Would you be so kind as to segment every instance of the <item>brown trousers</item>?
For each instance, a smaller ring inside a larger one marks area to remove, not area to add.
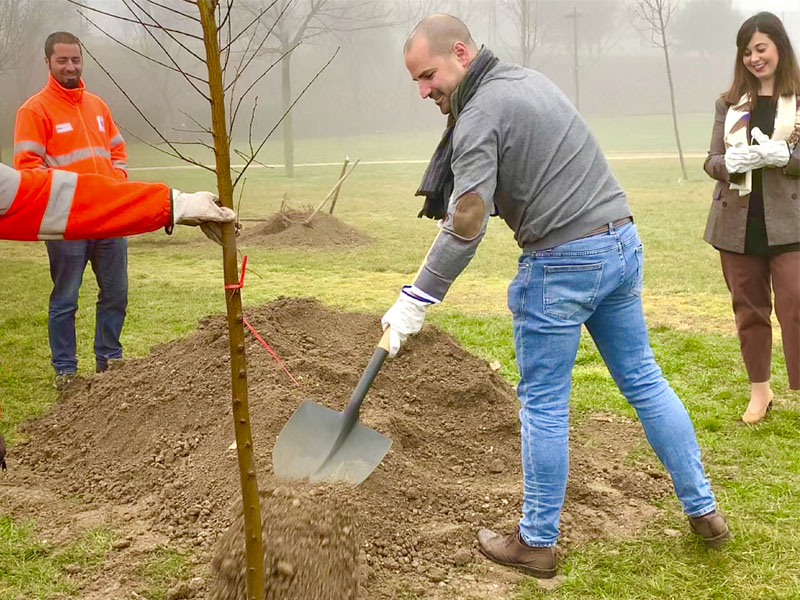
[[[723,273],[731,296],[741,351],[750,382],[765,382],[770,380],[772,333],[770,318],[772,310],[771,286],[775,297],[775,311],[781,328],[784,353],[790,388],[794,390],[800,389],[800,252],[789,252],[772,256],[756,256],[720,251]]]

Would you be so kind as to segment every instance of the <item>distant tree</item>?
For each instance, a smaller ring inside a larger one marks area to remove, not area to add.
[[[270,40],[264,47],[264,53],[283,57],[281,64],[282,83],[281,88],[282,106],[287,113],[282,123],[285,173],[291,178],[294,174],[294,141],[293,118],[289,108],[292,103],[292,85],[291,76],[292,52],[302,43],[323,36],[337,37],[360,30],[386,26],[390,21],[387,10],[368,0],[261,0],[261,3],[251,3],[251,11],[257,14],[263,11],[274,23]]]
[[[682,173],[684,181],[688,179],[679,132],[675,97],[669,51],[671,43],[669,32],[670,21],[677,8],[678,0],[634,0],[629,6],[632,23],[637,30],[651,45],[662,49],[664,55],[669,91],[674,131]]]
[[[619,40],[623,21],[619,14],[625,5],[618,0],[540,0],[540,20],[543,25],[542,44],[561,46],[570,54],[573,50],[573,22],[570,18],[576,8],[580,17],[579,40],[583,52],[593,58],[598,58],[606,54]]]
[[[394,11],[399,21],[412,27],[418,23],[424,17],[432,14],[451,11],[456,8],[455,3],[451,0],[398,0],[394,5]]]
[[[722,52],[732,52],[735,45],[735,39],[736,33],[743,19],[742,15],[733,8],[732,0],[690,0],[676,14],[673,32],[676,49],[685,52],[695,51],[705,55]]]
[[[581,29],[581,42],[590,56],[594,59],[602,57],[612,49],[619,40],[623,21],[619,14],[623,5],[617,0],[580,0],[574,3],[581,15],[584,26]]]
[[[43,42],[40,35],[45,22],[45,14],[40,3],[33,0],[0,0],[0,77],[7,81],[10,72],[18,70],[21,62],[25,62],[37,46]],[[2,143],[0,139],[0,161],[2,161]],[[0,127],[0,131],[5,131],[4,122]]]
[[[516,32],[516,43],[513,51],[519,56],[520,64],[526,67],[532,66],[533,55],[536,49],[541,42],[542,32],[540,9],[540,0],[503,0],[503,5],[515,26]]]

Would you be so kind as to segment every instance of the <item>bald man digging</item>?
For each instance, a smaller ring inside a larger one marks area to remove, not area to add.
[[[485,233],[489,216],[498,216],[510,227],[521,249],[517,275],[508,288],[508,305],[513,317],[514,344],[520,376],[517,392],[520,403],[523,492],[522,518],[514,532],[499,534],[484,528],[477,532],[481,552],[493,561],[544,579],[556,575],[556,547],[568,473],[568,411],[572,370],[583,325],[587,328],[621,392],[637,412],[650,444],[672,477],[673,485],[691,529],[708,546],[721,546],[730,536],[725,516],[718,510],[701,462],[693,427],[683,404],[663,377],[651,350],[641,304],[643,249],[623,190],[616,180],[587,125],[560,89],[538,72],[498,60],[488,48],[478,48],[464,23],[449,15],[437,14],[420,21],[404,46],[405,64],[422,97],[432,99],[449,122],[416,194],[426,197],[420,215],[440,220],[440,231],[414,281],[402,289],[397,301],[382,318],[383,327],[391,326],[390,356],[395,356],[404,340],[421,329],[427,307],[441,302],[455,279],[469,263]]]

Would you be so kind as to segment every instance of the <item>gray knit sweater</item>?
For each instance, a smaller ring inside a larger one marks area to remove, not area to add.
[[[520,247],[537,250],[550,248],[584,235],[602,224],[631,215],[625,194],[617,182],[587,125],[563,93],[541,73],[502,61],[486,77],[457,120],[454,132],[452,165],[455,181],[447,217],[441,222],[442,231],[435,241],[424,266],[414,283],[418,288],[437,299],[443,298],[453,281],[468,264],[485,232],[489,216],[494,211],[510,226]],[[479,193],[485,204],[483,226],[474,238],[463,238],[453,231],[453,216],[458,198],[470,192]]]

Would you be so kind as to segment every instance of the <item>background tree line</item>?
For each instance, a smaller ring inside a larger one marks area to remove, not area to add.
[[[255,87],[259,105],[253,117],[255,128],[273,123],[337,49],[341,49],[333,62],[300,100],[278,132],[286,139],[285,162],[292,162],[291,142],[295,136],[341,136],[389,133],[441,127],[442,117],[419,99],[402,63],[401,47],[409,31],[422,16],[438,11],[454,13],[469,25],[478,42],[487,44],[501,57],[535,68],[554,80],[587,116],[669,113],[671,109],[661,49],[651,47],[635,27],[629,11],[637,0],[247,0],[237,15],[242,23],[266,8],[274,26],[258,58],[265,65],[284,57]],[[0,145],[8,162],[15,112],[20,103],[44,84],[43,41],[49,32],[60,29],[73,30],[147,113],[157,115],[158,125],[172,131],[191,130],[194,114],[205,114],[203,107],[181,102],[186,81],[136,56],[79,16],[75,5],[63,0],[0,0]],[[675,5],[668,33],[678,112],[711,112],[714,99],[730,82],[736,30],[744,18],[730,0],[685,0]],[[96,64],[87,55],[84,76],[87,85],[109,103],[118,122],[131,132],[148,135],[140,118]],[[137,28],[126,28],[100,16],[92,18],[104,32],[151,56],[159,53],[152,41]],[[85,0],[85,4],[124,15],[125,0]],[[799,12],[783,14],[789,32],[800,20]],[[181,6],[181,0],[160,0],[159,4]]]

